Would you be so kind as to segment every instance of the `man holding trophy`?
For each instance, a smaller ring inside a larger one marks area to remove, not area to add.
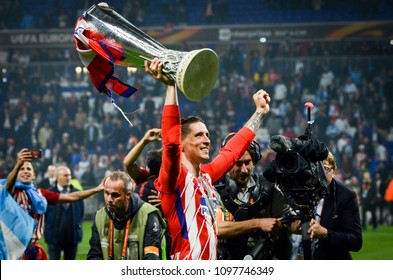
[[[257,110],[244,126],[227,144],[210,163],[201,164],[209,160],[210,141],[208,128],[200,118],[193,116],[181,119],[177,91],[177,86],[189,100],[200,101],[210,93],[218,77],[219,64],[217,56],[214,51],[207,49],[184,52],[169,50],[127,21],[104,3],[90,7],[77,22],[74,35],[77,49],[81,59],[90,72],[92,81],[99,91],[110,96],[112,91],[122,96],[129,96],[136,90],[113,77],[114,64],[126,66],[144,67],[146,72],[167,86],[162,119],[163,160],[159,177],[155,180],[155,186],[160,193],[163,212],[168,222],[168,228],[172,238],[171,259],[182,260],[217,260],[217,232],[216,211],[217,201],[211,185],[231,169],[251,143],[263,119],[270,111],[270,95],[261,89],[252,96]]]
[[[159,191],[164,214],[168,221],[168,226],[172,239],[171,259],[213,260],[217,259],[217,235],[218,231],[215,212],[217,201],[213,190],[212,183],[219,180],[238,160],[248,147],[254,138],[263,118],[269,113],[270,96],[265,91],[260,90],[252,96],[256,107],[256,111],[245,125],[228,143],[210,163],[201,164],[209,160],[209,149],[210,145],[209,132],[206,126],[200,118],[193,116],[181,119],[176,86],[174,81],[162,73],[163,64],[157,57],[150,62],[145,62],[146,72],[150,74],[156,79],[166,84],[166,94],[162,120],[163,159],[160,174],[154,184]]]

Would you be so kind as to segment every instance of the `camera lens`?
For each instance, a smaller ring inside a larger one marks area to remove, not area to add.
[[[280,173],[295,173],[299,171],[300,166],[300,162],[299,153],[289,152],[287,153],[281,153],[277,154],[276,159],[276,165]]]

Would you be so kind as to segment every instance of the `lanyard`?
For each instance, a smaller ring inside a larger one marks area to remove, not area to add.
[[[211,189],[209,184],[205,178],[203,174],[200,174],[201,182],[203,187],[205,191],[202,191],[202,196],[205,198],[207,207],[208,207],[209,212],[212,219],[212,222],[213,226],[215,232],[216,230],[216,218],[214,209],[215,209],[213,201],[214,197],[212,193],[212,189]],[[186,169],[187,169],[188,172],[193,173],[184,165],[182,166]]]
[[[29,198],[27,193],[25,191],[21,191],[20,193],[21,205],[24,210],[33,218],[37,221],[38,221],[38,218],[39,214],[35,211],[34,210],[33,206],[28,203]]]
[[[123,245],[122,250],[121,259],[124,260],[126,259],[126,255],[128,242],[127,243],[128,239],[129,231],[131,219],[128,219],[126,225],[125,232],[124,230]],[[114,230],[114,224],[112,219],[110,219],[110,224],[109,243],[109,259],[112,260],[113,260],[113,254]]]
[[[207,205],[213,221],[213,225],[215,222],[216,218],[214,214],[215,212],[214,210],[213,195],[211,191],[210,187],[203,174],[201,174],[201,177],[202,185],[204,188],[207,194],[207,198],[205,192],[202,192],[202,195],[205,197]]]
[[[20,194],[22,195],[20,195],[23,207],[26,212],[28,212],[28,205],[26,197],[25,199],[25,195],[26,195],[24,191],[23,190]]]

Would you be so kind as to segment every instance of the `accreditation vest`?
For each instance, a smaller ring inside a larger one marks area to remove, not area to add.
[[[145,230],[148,217],[149,214],[156,211],[159,215],[162,226],[160,255],[162,259],[165,259],[165,240],[164,236],[165,228],[165,223],[161,218],[159,211],[154,206],[144,202],[137,212],[132,218],[130,225],[128,239],[128,246],[127,259],[132,260],[142,260],[144,253],[144,242]],[[95,219],[96,226],[100,237],[101,247],[104,261],[109,259],[109,237],[110,219],[105,210],[104,207],[97,212]],[[123,246],[125,228],[120,231],[115,228],[113,236],[113,260],[120,260]]]

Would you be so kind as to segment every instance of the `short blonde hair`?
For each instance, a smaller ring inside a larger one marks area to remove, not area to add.
[[[325,160],[330,164],[334,171],[335,170],[337,169],[337,166],[334,155],[329,151],[328,154],[327,158]]]

